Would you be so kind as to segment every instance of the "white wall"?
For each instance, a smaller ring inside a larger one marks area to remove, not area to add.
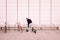
[[[3,24],[4,26],[5,22],[5,18],[6,14],[5,16],[6,10],[5,12],[6,8],[5,6],[6,6],[5,2],[7,1],[3,0],[0,0],[0,24],[2,25]]]
[[[41,0],[41,24],[44,24],[49,25],[50,23],[50,0]]]
[[[17,17],[17,0],[7,0],[7,23],[9,24],[13,24],[11,25],[16,24],[17,20],[16,21]]]
[[[28,0],[18,0],[18,20],[20,23],[21,24],[26,24],[27,22],[26,23],[26,19],[28,16]]]
[[[53,0],[52,3],[53,1],[52,8],[52,24],[58,25],[59,24],[60,26],[60,0]]]
[[[30,0],[30,8],[29,6],[30,12],[29,10],[30,14],[29,12],[29,18],[31,18],[34,24],[39,24],[39,0]]]
[[[52,0],[52,15],[50,15],[50,0],[41,0],[41,7],[40,5],[41,9],[40,13],[41,11],[40,18],[40,22],[39,19],[39,0],[29,0],[29,14],[29,18],[32,19],[33,23],[38,24],[39,24],[39,21],[41,25],[42,24],[50,25],[50,20],[52,20],[52,24],[58,25],[59,23],[60,25],[60,18],[58,17],[60,17],[59,13],[60,15],[60,0]],[[17,0],[7,0],[7,14],[8,12],[7,16],[7,20],[8,24],[16,24],[17,22]],[[28,0],[18,0],[18,22],[21,24],[26,24],[27,23],[25,18],[27,18],[28,16]],[[6,0],[2,1],[4,0],[0,0],[0,24],[4,24],[6,17],[5,18],[6,14],[5,16],[6,10]],[[50,16],[52,16],[52,19],[50,19]]]

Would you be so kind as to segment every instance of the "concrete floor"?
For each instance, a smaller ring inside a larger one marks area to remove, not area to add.
[[[0,40],[60,40],[60,31],[54,30],[56,31],[45,30],[47,31],[42,30],[38,30],[36,34],[32,32],[23,32],[13,31],[9,31],[6,33],[5,33],[1,31],[0,32]]]

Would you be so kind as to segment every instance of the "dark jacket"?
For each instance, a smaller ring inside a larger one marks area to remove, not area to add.
[[[31,19],[27,19],[28,24],[32,23],[32,20]]]

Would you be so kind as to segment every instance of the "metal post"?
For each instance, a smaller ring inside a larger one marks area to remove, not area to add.
[[[7,23],[7,0],[6,1],[6,17],[5,28],[5,34],[7,31],[7,25],[6,27]]]
[[[39,0],[39,25],[41,25],[41,0]]]
[[[17,1],[17,25],[18,23],[18,0]]]
[[[50,0],[50,25],[52,25],[52,0]]]
[[[28,19],[30,14],[29,13],[30,10],[29,9],[29,0],[28,1]]]

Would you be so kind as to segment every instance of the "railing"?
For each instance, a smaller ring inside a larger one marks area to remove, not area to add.
[[[18,31],[25,31],[29,28],[26,26],[27,27],[23,26],[17,25],[19,26],[13,26],[15,27],[11,26],[6,27],[6,30],[5,27],[0,26],[2,27],[0,27],[0,31],[4,30],[6,32],[11,30]],[[48,26],[44,25],[46,26],[33,26],[34,29],[37,30],[51,30],[55,31],[56,30],[60,30],[59,27],[60,26]],[[32,28],[33,27],[31,27],[31,28]]]

